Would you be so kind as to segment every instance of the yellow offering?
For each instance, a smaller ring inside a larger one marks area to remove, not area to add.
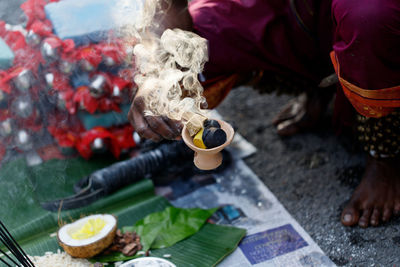
[[[104,227],[106,223],[103,219],[99,218],[95,218],[97,219],[90,219],[76,232],[71,235],[72,238],[77,240],[81,240],[89,238],[94,236],[100,232]]]
[[[206,149],[206,147],[203,141],[203,136],[204,128],[200,128],[202,129],[195,135],[193,139],[193,143],[196,147],[204,149]]]

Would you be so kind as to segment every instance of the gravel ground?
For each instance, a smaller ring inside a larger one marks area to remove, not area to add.
[[[273,117],[288,101],[291,96],[261,95],[248,87],[242,87],[234,90],[222,104],[218,110],[227,120],[232,122],[241,134],[258,148],[258,153],[245,161],[276,196],[293,216],[304,228],[331,259],[339,266],[400,266],[400,230],[398,218],[383,226],[364,229],[357,227],[351,228],[342,226],[340,222],[340,212],[361,178],[365,162],[363,154],[356,151],[349,138],[338,137],[334,134],[330,123],[332,118],[328,114],[322,125],[312,133],[307,133],[284,139],[278,137],[271,122]]]
[[[242,87],[233,91],[219,108],[220,113],[228,120],[234,123],[240,133],[258,148],[258,153],[245,161],[264,182],[294,217],[337,265],[342,266],[400,266],[400,219],[398,218],[382,226],[365,229],[343,227],[339,220],[341,209],[348,199],[361,177],[364,163],[363,154],[355,153],[350,141],[344,138],[334,136],[329,116],[317,132],[305,134],[301,134],[291,138],[282,139],[277,136],[271,122],[272,118],[290,98],[289,96],[260,95],[250,88]],[[18,7],[24,0],[0,0],[0,18],[12,24],[21,23],[23,17]]]

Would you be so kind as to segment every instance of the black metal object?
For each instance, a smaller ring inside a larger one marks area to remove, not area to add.
[[[44,209],[52,211],[72,209],[85,206],[104,196],[108,195],[125,186],[138,181],[149,175],[168,169],[171,166],[178,165],[183,162],[188,160],[193,161],[193,152],[185,145],[183,141],[175,141],[177,142],[164,143],[153,149],[143,153],[134,158],[116,163],[108,167],[95,171],[87,177],[79,181],[74,187],[76,194],[70,197],[48,202],[42,202],[41,205]]]

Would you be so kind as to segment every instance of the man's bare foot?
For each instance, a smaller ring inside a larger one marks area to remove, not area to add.
[[[278,115],[274,118],[273,123],[276,127],[278,135],[283,136],[291,136],[303,131],[312,129],[316,126],[326,111],[328,104],[332,97],[332,92],[328,91],[330,89],[319,89],[322,90],[328,90],[324,92],[304,93],[299,96],[288,103]]]
[[[361,182],[354,192],[349,202],[344,209],[341,216],[341,221],[344,226],[353,226],[357,224],[364,228],[368,227],[369,225],[376,226],[382,222],[386,222],[391,218],[393,214],[398,215],[400,212],[400,158],[380,159],[376,159],[369,156],[366,168]]]

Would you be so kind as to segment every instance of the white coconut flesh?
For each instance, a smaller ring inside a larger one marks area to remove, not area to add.
[[[58,236],[60,241],[66,245],[71,246],[85,246],[95,242],[109,235],[111,231],[115,228],[117,221],[115,217],[111,215],[107,214],[99,214],[97,215],[93,215],[85,217],[74,222],[66,225],[59,229]],[[77,233],[82,232],[82,228],[91,220],[98,221],[98,218],[104,222],[104,225],[99,232],[94,231],[93,235],[88,238],[82,239],[77,239],[76,237]]]
[[[114,216],[106,214],[98,214],[85,217],[65,226],[61,227],[58,232],[58,238],[60,246],[70,255],[73,257],[84,258],[90,258],[100,253],[112,243],[116,233],[117,225],[117,220]]]

